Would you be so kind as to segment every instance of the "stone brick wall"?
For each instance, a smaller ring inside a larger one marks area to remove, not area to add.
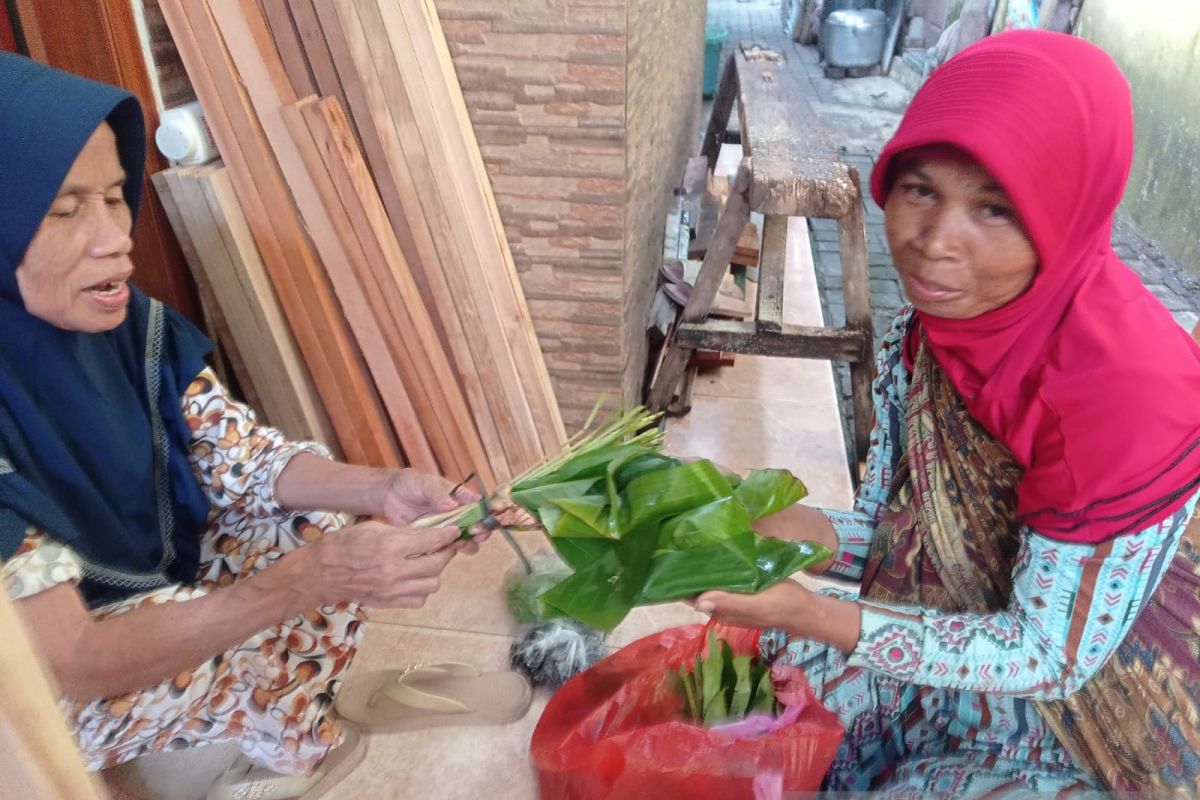
[[[665,216],[672,199],[672,188],[679,184],[688,158],[698,150],[706,7],[705,0],[629,0],[628,13],[626,204],[625,271],[623,306],[623,396],[628,400],[640,397],[646,356],[645,325],[662,251]]]
[[[620,392],[625,150],[625,0],[436,0],[436,4],[499,206],[501,216],[568,429],[579,427],[601,391]]]
[[[535,325],[569,431],[583,422],[601,393],[613,404],[638,400],[646,349],[644,331],[649,295],[644,289],[653,279],[667,201],[695,136],[686,121],[698,109],[705,0],[435,0]]]

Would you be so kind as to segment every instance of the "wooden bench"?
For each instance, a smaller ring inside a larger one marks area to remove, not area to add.
[[[653,410],[664,410],[672,402],[693,350],[704,349],[756,355],[848,360],[851,370],[855,454],[858,460],[865,458],[872,420],[873,335],[863,206],[857,169],[844,163],[805,98],[808,89],[786,63],[793,46],[782,39],[747,42],[736,47],[724,65],[701,150],[710,170],[715,166],[736,98],[743,156],[692,292],[668,343],[646,403]],[[788,217],[832,218],[838,221],[846,322],[842,328],[789,325],[783,322],[785,250]],[[752,211],[764,215],[756,318],[745,321],[707,319],[738,240]]]

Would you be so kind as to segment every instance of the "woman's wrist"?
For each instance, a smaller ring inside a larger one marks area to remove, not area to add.
[[[807,540],[823,545],[835,555],[839,546],[836,532],[829,518],[818,509],[797,503],[777,513],[754,521],[751,526],[759,535],[784,540]],[[832,557],[805,570],[815,574],[824,573],[832,563]]]
[[[847,654],[855,649],[861,634],[861,606],[855,601],[842,599],[809,591],[809,600],[798,613],[791,616],[790,624],[783,626],[790,635],[797,638],[811,639],[825,643]]]
[[[280,474],[276,482],[275,495],[280,506],[293,510],[306,510],[317,509],[338,511],[363,516],[382,516],[398,470],[382,469],[341,463],[304,451],[294,456]]]

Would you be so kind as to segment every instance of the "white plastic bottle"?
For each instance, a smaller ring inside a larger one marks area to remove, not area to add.
[[[162,154],[179,165],[199,165],[209,162],[218,156],[218,152],[204,121],[202,109],[197,100],[183,105],[166,110],[161,114],[159,126],[155,134],[156,145]]]

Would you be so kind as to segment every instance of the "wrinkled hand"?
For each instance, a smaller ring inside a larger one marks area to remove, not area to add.
[[[391,470],[383,497],[381,515],[394,525],[404,526],[423,516],[450,511],[469,503],[478,501],[479,495],[464,485],[455,489],[455,484],[447,478],[411,469]]]
[[[698,596],[692,603],[697,610],[709,614],[715,621],[729,625],[748,628],[780,628],[791,631],[803,617],[811,603],[813,593],[798,583],[789,579],[776,584],[757,594],[743,594],[721,591],[709,591]]]
[[[366,521],[332,533],[295,552],[311,559],[305,577],[312,582],[312,590],[319,596],[318,604],[352,601],[371,606],[390,608],[421,608],[428,597],[439,589],[441,572],[458,551],[454,544],[460,532],[454,527],[419,529],[402,528],[376,521]]]

